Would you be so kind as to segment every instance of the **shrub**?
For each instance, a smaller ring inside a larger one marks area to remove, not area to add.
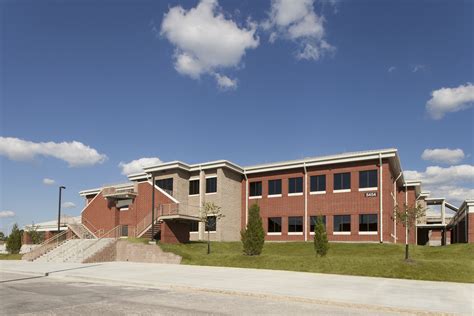
[[[254,255],[260,255],[263,249],[265,232],[264,232],[262,220],[260,216],[260,209],[257,204],[253,204],[249,210],[249,216],[247,225],[245,229],[241,231],[241,240],[243,244],[243,251],[245,255],[253,256]]]
[[[9,236],[7,239],[7,243],[6,247],[8,252],[12,254],[18,254],[21,248],[22,244],[21,237],[22,237],[22,233],[19,229],[17,224],[15,223]]]
[[[326,230],[325,232],[325,227],[322,220],[322,217],[318,216],[316,221],[314,239],[314,247],[317,254],[317,255],[321,256],[325,256],[327,253],[329,249],[329,245]]]

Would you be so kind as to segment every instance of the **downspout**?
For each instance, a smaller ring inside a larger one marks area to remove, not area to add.
[[[303,165],[304,173],[304,217],[304,239],[306,242],[308,238],[307,233],[308,220],[307,204],[308,206],[307,197],[307,173],[306,164],[304,161]]]
[[[383,243],[383,192],[383,170],[382,159],[382,155],[383,154],[379,153],[379,192],[379,196],[380,216],[380,243]]]
[[[249,200],[248,193],[249,195],[248,189],[249,185],[248,184],[248,178],[246,174],[246,172],[244,169],[245,186],[245,220],[246,226],[248,223],[248,198]]]
[[[418,219],[416,219],[415,226],[415,245],[417,245],[418,239],[418,229],[417,227],[418,223]],[[421,192],[416,199],[415,202],[415,206],[418,206],[418,201],[422,195],[421,196]]]
[[[394,190],[393,194],[394,204],[394,210],[397,205],[398,205],[397,200],[397,192],[396,188],[397,188],[396,184],[398,180],[402,175],[403,174],[401,171],[400,173],[394,181],[393,187],[394,186],[393,190]],[[396,212],[394,212],[394,235],[393,233],[394,243],[398,242],[397,241],[397,225]]]
[[[406,215],[404,216],[407,216],[408,200],[407,184],[405,182],[405,205]],[[406,235],[405,239],[405,244],[408,245],[408,222],[406,222],[405,225],[405,235]]]
[[[199,216],[201,219],[202,215],[202,211],[203,197],[205,190],[205,177],[203,175],[202,167],[203,166],[199,165]],[[205,227],[202,222],[199,222],[198,227],[198,236],[199,240],[203,240],[204,239]],[[203,177],[204,179],[204,181],[203,182]]]

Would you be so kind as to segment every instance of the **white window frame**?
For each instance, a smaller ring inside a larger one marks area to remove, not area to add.
[[[207,176],[206,174],[205,179],[205,180],[214,178],[218,178],[218,176],[216,175],[211,175]],[[210,195],[217,194],[218,190],[217,189],[217,183],[216,185],[216,192],[211,192],[209,193],[205,192],[205,196],[206,195]],[[204,189],[205,191],[207,190],[206,185],[205,183],[204,185]],[[212,231],[211,232],[212,234]]]
[[[333,232],[333,235],[351,235],[351,232]]]
[[[377,235],[378,233],[378,231],[359,231],[358,234],[361,235]]]
[[[273,198],[282,197],[282,194],[275,194],[271,195],[268,195],[268,198]]]
[[[288,196],[302,196],[303,194],[303,192],[297,192],[293,193],[288,193]]]
[[[310,191],[310,195],[319,195],[326,194],[326,191]]]
[[[360,188],[357,190],[361,192],[368,191],[378,191],[378,187],[368,187],[366,188]]]
[[[270,236],[280,236],[283,234],[280,232],[267,232],[267,235]]]
[[[297,236],[301,235],[302,237],[303,233],[304,232],[288,232],[288,235],[291,236]]]
[[[249,196],[249,199],[261,199],[262,198],[261,194],[260,196]]]
[[[338,190],[334,190],[333,193],[347,193],[351,192],[351,189],[342,189]]]

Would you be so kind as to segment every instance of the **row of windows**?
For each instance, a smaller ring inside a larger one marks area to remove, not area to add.
[[[156,185],[171,194],[172,194],[173,190],[173,178],[166,178],[168,179],[164,179],[156,180]],[[210,178],[206,178],[206,193],[213,193],[217,192],[217,177],[214,177]],[[195,195],[199,194],[200,190],[199,179],[195,179],[197,180],[190,180],[189,183],[189,195]]]
[[[378,224],[377,214],[361,214],[359,217],[359,232],[377,232]],[[351,215],[333,215],[333,232],[351,232]],[[296,216],[294,217],[288,217],[288,233],[303,232],[303,216]],[[282,217],[268,217],[268,233],[282,233]],[[310,216],[310,231],[313,232],[317,221],[317,216]],[[321,216],[324,226],[326,226],[326,216]]]
[[[215,232],[216,230],[217,223],[216,218],[215,216],[208,216],[207,219],[207,221],[205,229],[206,232]],[[197,221],[192,221],[190,225],[190,232],[198,232],[199,228],[199,222]]]
[[[374,188],[378,186],[377,170],[359,171],[359,188]],[[334,174],[334,190],[343,190],[351,188],[351,176],[350,171],[346,173],[338,173]],[[319,192],[326,191],[326,175],[310,176],[310,192]],[[303,177],[288,178],[288,194],[297,193],[303,193]],[[282,179],[275,179],[273,180],[268,180],[268,195],[277,195],[282,194]],[[250,182],[249,187],[249,196],[262,196],[262,181],[257,181],[255,182]]]

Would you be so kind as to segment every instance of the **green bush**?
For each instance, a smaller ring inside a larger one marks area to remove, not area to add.
[[[17,224],[15,223],[9,236],[7,239],[7,243],[6,247],[8,252],[11,254],[18,254],[21,248],[22,244],[22,233],[19,229]]]
[[[314,247],[317,254],[317,255],[321,256],[325,256],[327,253],[329,249],[329,245],[326,230],[325,232],[325,227],[322,220],[322,217],[318,216],[316,221],[314,239]]]
[[[247,225],[245,229],[241,231],[241,239],[243,246],[243,251],[245,255],[253,256],[254,255],[260,255],[263,249],[265,232],[264,232],[262,220],[260,216],[260,209],[257,204],[253,204],[249,210],[249,216]]]

